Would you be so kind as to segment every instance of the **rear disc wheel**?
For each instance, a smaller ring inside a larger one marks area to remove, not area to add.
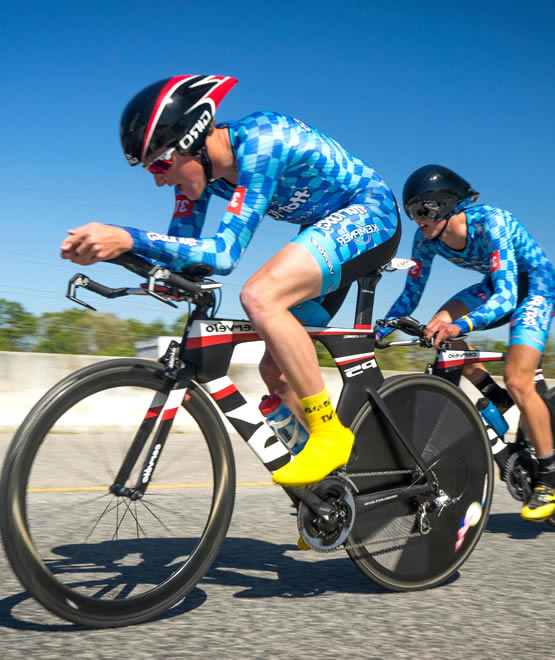
[[[378,502],[359,511],[346,546],[350,558],[367,577],[389,589],[400,591],[429,588],[442,583],[452,576],[472,552],[482,533],[490,510],[493,485],[493,464],[487,435],[476,409],[465,395],[451,383],[434,376],[413,374],[388,378],[378,390],[390,410],[403,436],[410,440],[437,485],[437,493],[423,498],[391,499],[388,490],[425,482],[414,461],[372,402],[365,403],[354,422],[355,450],[347,467],[348,475],[359,489],[360,494],[383,493]],[[444,495],[443,504],[434,504],[433,500]]]

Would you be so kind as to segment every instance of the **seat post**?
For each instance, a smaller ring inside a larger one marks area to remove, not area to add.
[[[372,326],[373,309],[376,287],[382,276],[381,272],[375,270],[357,280],[358,288],[355,316],[355,326]]]

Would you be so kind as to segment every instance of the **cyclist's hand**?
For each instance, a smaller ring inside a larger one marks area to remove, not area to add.
[[[124,229],[99,223],[91,223],[68,231],[69,236],[61,243],[61,257],[81,265],[89,265],[119,256],[119,255],[132,249],[133,243],[131,235]]]
[[[432,345],[438,346],[441,341],[458,337],[460,334],[460,328],[454,324],[443,321],[437,318],[435,318],[430,321],[426,327],[425,336],[426,340]]]

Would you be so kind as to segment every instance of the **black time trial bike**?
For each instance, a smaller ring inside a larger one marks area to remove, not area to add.
[[[501,480],[504,481],[511,496],[518,501],[527,502],[533,490],[537,478],[538,466],[535,451],[527,435],[526,428],[518,415],[516,422],[516,432],[513,439],[509,433],[500,433],[482,416],[490,442],[494,461],[497,465]],[[487,365],[505,360],[506,353],[501,351],[485,351],[468,348],[463,350],[444,347],[437,348],[434,360],[426,366],[425,372],[443,378],[456,385],[460,385],[464,366],[472,364]],[[407,346],[414,345],[431,348],[425,337],[425,325],[411,317],[400,317],[376,322],[383,327],[394,328],[416,338],[411,340],[401,340],[377,343],[377,348],[387,348],[391,346]],[[535,378],[536,391],[545,401],[550,413],[552,431],[555,438],[555,387],[548,387],[541,364],[536,371]],[[510,426],[510,416],[514,416],[515,403],[500,412]],[[555,527],[555,514],[544,522]]]
[[[210,268],[197,267],[178,274],[129,254],[114,260],[147,280],[138,289],[106,287],[79,273],[71,279],[67,295],[75,302],[79,287],[110,298],[138,293],[151,295],[171,304],[180,299],[192,304],[181,342],[173,342],[159,362],[135,358],[109,359],[76,371],[49,390],[34,406],[17,431],[7,453],[0,484],[1,498],[0,525],[6,556],[22,584],[42,605],[65,619],[89,627],[117,627],[149,620],[184,599],[209,569],[224,541],[234,507],[235,463],[225,418],[271,473],[293,458],[286,447],[275,437],[258,411],[257,402],[248,403],[227,375],[235,345],[260,339],[249,321],[217,318],[220,283],[209,280]],[[439,377],[409,373],[385,379],[375,359],[372,314],[375,288],[385,268],[359,279],[354,327],[306,327],[310,335],[328,348],[341,374],[343,385],[337,405],[338,416],[355,431],[355,445],[348,465],[309,488],[285,490],[296,506],[299,532],[308,547],[324,553],[344,549],[364,575],[387,588],[400,591],[435,587],[450,578],[470,555],[482,533],[490,510],[494,473],[488,438],[478,412],[460,389]]]

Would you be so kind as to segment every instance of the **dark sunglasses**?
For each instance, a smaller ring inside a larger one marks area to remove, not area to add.
[[[412,219],[419,218],[430,218],[436,220],[442,219],[444,216],[449,214],[454,209],[454,202],[451,200],[443,200],[439,201],[435,200],[420,200],[412,203],[408,203],[406,209],[410,218]]]
[[[144,165],[144,169],[145,169],[150,173],[156,174],[161,173],[166,173],[170,168],[173,164],[171,159],[174,151],[175,151],[175,147],[171,147],[160,155],[158,158],[151,162],[147,165]]]

